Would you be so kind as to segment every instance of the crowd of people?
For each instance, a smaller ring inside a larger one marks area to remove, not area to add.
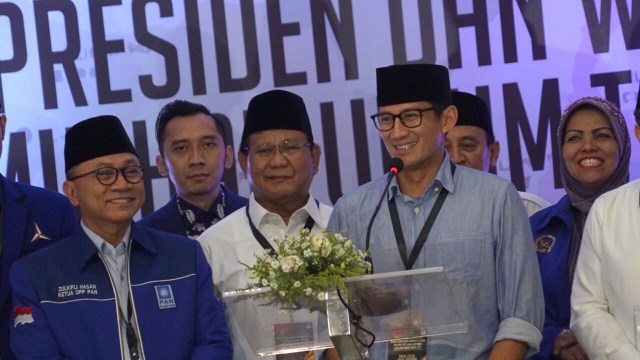
[[[317,235],[327,228],[352,240],[357,248],[368,252],[375,273],[442,267],[452,288],[456,307],[468,326],[465,332],[430,337],[422,347],[403,352],[404,359],[639,359],[640,289],[636,284],[640,266],[632,259],[640,250],[633,238],[640,230],[640,180],[629,182],[631,143],[627,122],[615,104],[596,96],[577,99],[564,110],[557,131],[560,176],[566,194],[553,206],[535,194],[519,192],[511,182],[494,175],[501,144],[495,139],[489,107],[480,96],[451,90],[448,68],[435,64],[408,64],[377,68],[377,111],[371,118],[389,155],[403,163],[401,172],[385,174],[341,197],[333,207],[319,202],[309,191],[320,164],[321,150],[314,138],[304,99],[288,90],[272,90],[254,96],[248,104],[239,149],[232,148],[224,125],[206,106],[184,100],[171,101],[158,112],[155,129],[159,152],[156,162],[160,174],[169,178],[175,193],[167,204],[136,223],[133,219],[145,200],[144,171],[137,153],[119,118],[106,114],[78,122],[66,132],[64,148],[65,174],[64,195],[0,177],[0,359],[247,359],[258,358],[224,306],[222,293],[245,287],[250,282],[245,268],[255,261],[254,255],[277,246],[274,239],[298,233],[302,227]],[[234,164],[234,152],[251,191],[246,199],[223,185],[222,174]],[[394,340],[375,344],[367,350],[370,359],[400,359]],[[341,358],[335,349],[291,355],[286,359]],[[640,93],[634,131],[640,142]],[[7,116],[0,114],[0,135],[3,139]]]

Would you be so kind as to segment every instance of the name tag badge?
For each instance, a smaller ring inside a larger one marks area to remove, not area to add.
[[[280,345],[302,343],[311,343],[314,339],[312,322],[308,322],[274,323],[274,341],[276,346]],[[276,355],[276,360],[304,360],[309,359],[314,352],[310,351],[308,352],[302,352]]]
[[[426,352],[426,337],[397,340],[391,340],[388,344],[388,360],[402,360],[406,359],[417,360],[427,360],[428,358]]]
[[[171,285],[156,285],[155,288],[159,309],[175,308],[176,306],[175,301],[172,290]]]

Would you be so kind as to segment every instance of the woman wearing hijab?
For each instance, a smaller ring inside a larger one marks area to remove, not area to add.
[[[630,140],[626,122],[616,105],[604,99],[596,97],[585,97],[574,102],[564,111],[558,127],[557,140],[561,152],[559,169],[563,186],[567,194],[555,204],[531,216],[530,220],[541,273],[545,300],[545,321],[542,333],[541,352],[531,359],[589,359],[570,328],[570,301],[571,289],[585,221],[591,207],[597,197],[628,182],[629,178]]]

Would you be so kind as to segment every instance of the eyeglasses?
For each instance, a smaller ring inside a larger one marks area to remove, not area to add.
[[[104,185],[113,185],[117,180],[119,173],[121,173],[127,182],[131,184],[137,184],[142,180],[143,174],[143,167],[133,165],[121,168],[107,167],[103,167],[68,179],[68,181],[72,181],[82,177],[94,174],[99,182]]]
[[[285,141],[277,145],[273,144],[262,144],[258,146],[253,148],[245,147],[245,150],[254,156],[262,158],[269,158],[273,156],[278,150],[282,155],[289,156],[293,156],[299,153],[305,147],[309,147],[313,145],[313,143],[302,143],[289,140],[285,140]]]
[[[396,114],[385,112],[375,114],[370,117],[372,119],[376,128],[381,131],[390,131],[393,127],[397,117],[405,128],[414,128],[420,126],[422,122],[422,113],[428,111],[435,110],[435,107],[428,107],[430,108],[418,109],[408,109]]]

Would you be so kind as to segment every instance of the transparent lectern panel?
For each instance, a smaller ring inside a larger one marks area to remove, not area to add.
[[[259,356],[264,356],[318,350],[331,347],[332,343],[327,330],[326,308],[324,302],[320,301],[312,304],[301,304],[297,310],[281,310],[277,304],[270,304],[270,300],[264,296],[265,288],[248,291],[242,290],[224,293],[224,298],[227,314],[231,329],[235,347],[246,347],[247,343],[250,349],[237,349],[246,353],[250,351]]]
[[[392,272],[346,278],[348,303],[354,312],[362,317],[360,321],[363,327],[375,334],[377,342],[418,337],[428,337],[466,332],[469,327],[458,310],[446,275],[441,267]]]
[[[468,327],[456,306],[449,283],[443,269],[439,267],[352,277],[345,279],[347,289],[340,293],[354,315],[345,323],[342,318],[332,325],[327,323],[327,312],[350,315],[342,309],[337,309],[335,297],[330,298],[329,305],[320,300],[311,304],[302,304],[298,309],[283,311],[264,296],[266,288],[248,291],[242,290],[224,293],[224,298],[235,347],[249,345],[251,352],[261,356],[318,350],[333,346],[328,329],[332,328],[332,336],[337,332],[344,334],[346,330],[364,343],[367,339],[367,332],[354,326],[353,321],[357,316],[360,327],[375,334],[376,342],[421,337],[431,337],[441,335],[466,332]]]

